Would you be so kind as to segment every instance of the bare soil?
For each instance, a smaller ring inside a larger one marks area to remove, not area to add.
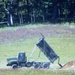
[[[71,61],[67,63],[64,65],[63,66],[61,69],[62,70],[74,70],[75,72],[75,60]]]
[[[22,39],[26,39],[31,38],[40,37],[41,36],[40,33],[42,33],[45,37],[49,36],[50,37],[57,37],[70,36],[75,35],[75,28],[72,28],[68,26],[63,26],[57,25],[59,26],[54,25],[50,26],[52,25],[48,26],[50,25],[46,26],[45,26],[34,28],[19,28],[15,30],[10,30],[0,31],[0,43],[9,42]]]

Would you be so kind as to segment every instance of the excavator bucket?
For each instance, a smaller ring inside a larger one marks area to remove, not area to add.
[[[49,60],[51,63],[55,63],[53,62],[58,58],[59,58],[55,52],[53,50],[44,39],[45,38],[43,38],[39,39],[39,40],[36,44],[39,48],[45,55]]]

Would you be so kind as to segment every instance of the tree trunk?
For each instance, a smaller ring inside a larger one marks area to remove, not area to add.
[[[30,20],[29,13],[29,0],[27,0],[27,20],[28,24]]]
[[[53,0],[53,10],[54,8],[53,12],[52,21],[55,22],[57,20],[58,16],[58,1],[57,0]]]

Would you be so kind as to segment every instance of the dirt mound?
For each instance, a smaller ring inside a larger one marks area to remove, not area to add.
[[[69,70],[75,70],[75,60],[74,60],[72,61],[71,61],[65,64],[61,69],[66,70],[64,69]]]

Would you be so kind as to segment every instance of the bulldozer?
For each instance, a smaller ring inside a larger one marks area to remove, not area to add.
[[[40,38],[36,44],[36,45],[40,50],[41,53],[42,51],[44,55],[48,58],[49,62],[41,62],[31,61],[27,60],[27,57],[25,52],[19,52],[17,57],[9,58],[7,58],[7,66],[12,66],[13,69],[21,67],[28,67],[26,68],[30,67],[34,67],[36,69],[44,68],[45,69],[49,69],[50,68],[50,64],[56,62],[54,61],[58,59],[58,65],[61,67],[63,66],[59,63],[60,62],[60,58],[49,45],[45,40],[45,38],[43,37],[41,38]],[[30,56],[32,55],[35,49],[34,48]],[[40,56],[39,54],[38,58]]]

